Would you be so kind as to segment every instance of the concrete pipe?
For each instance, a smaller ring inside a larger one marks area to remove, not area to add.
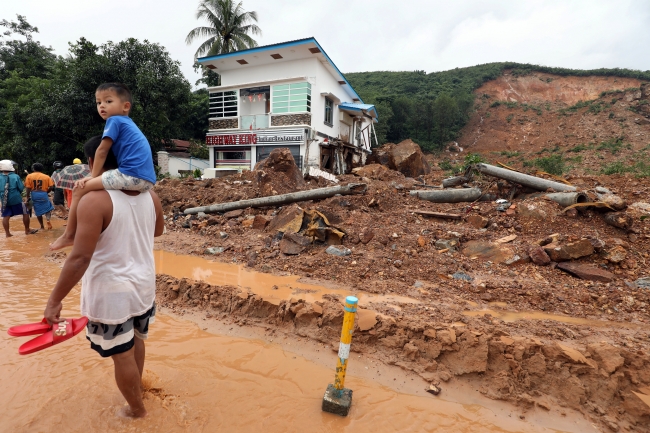
[[[541,191],[546,191],[549,187],[556,191],[572,192],[576,191],[576,187],[553,181],[548,180],[502,168],[483,163],[475,164],[475,169],[484,174],[507,180],[525,186]]]
[[[578,203],[585,203],[589,201],[589,197],[585,193],[579,192],[563,192],[559,193],[554,193],[546,194],[546,197],[553,201],[557,203],[564,208],[572,205]]]
[[[484,200],[491,200],[493,196],[492,194],[486,194],[482,197],[482,191],[478,188],[469,188],[465,189],[454,189],[434,191],[424,190],[418,190],[410,191],[410,195],[418,198],[436,203],[447,203],[472,202],[480,198]]]

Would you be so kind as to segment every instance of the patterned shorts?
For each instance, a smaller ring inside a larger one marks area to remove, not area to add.
[[[144,192],[148,191],[153,188],[154,184],[148,181],[121,173],[118,169],[105,171],[102,175],[102,183],[105,190],[124,190]]]
[[[86,328],[86,337],[91,343],[91,348],[99,353],[103,357],[108,357],[128,351],[133,347],[135,342],[134,338],[147,339],[148,333],[149,325],[155,321],[156,306],[154,302],[152,307],[142,315],[130,318],[125,323],[114,325],[108,325],[98,322],[89,321]]]

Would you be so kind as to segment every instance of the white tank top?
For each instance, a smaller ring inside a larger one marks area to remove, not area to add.
[[[107,190],[113,203],[113,212],[111,221],[99,238],[90,263],[82,279],[81,304],[81,313],[92,321],[108,324],[120,324],[132,317],[143,314],[152,306],[155,299],[155,266],[153,254],[154,235],[156,219],[154,203],[151,195],[147,192],[134,196],[130,196],[118,190]]]

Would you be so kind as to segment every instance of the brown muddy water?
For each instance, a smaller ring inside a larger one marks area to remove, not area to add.
[[[205,332],[196,323],[160,313],[150,330],[145,368],[145,403],[150,415],[142,420],[124,420],[114,414],[125,403],[114,382],[112,362],[101,358],[90,349],[82,334],[61,344],[27,356],[18,356],[18,345],[32,337],[14,338],[6,335],[6,328],[18,324],[39,321],[48,295],[60,271],[60,265],[44,259],[48,244],[61,234],[60,221],[54,231],[25,237],[17,221],[12,221],[13,239],[0,238],[0,351],[4,354],[0,358],[0,432],[216,432],[328,432],[335,431],[414,432],[526,432],[593,431],[591,426],[580,419],[563,418],[560,429],[548,428],[543,415],[535,423],[517,418],[518,412],[450,401],[423,393],[416,395],[399,392],[361,375],[348,374],[346,385],[354,390],[353,406],[349,417],[343,418],[321,412],[320,406],[324,390],[333,377],[335,354],[328,350],[321,365],[271,342]],[[79,286],[64,301],[63,317],[79,317]],[[188,268],[186,277],[206,278]],[[365,360],[354,359],[358,369]]]

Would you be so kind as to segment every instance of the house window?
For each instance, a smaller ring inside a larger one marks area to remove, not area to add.
[[[209,117],[212,118],[237,117],[237,107],[238,99],[236,91],[227,91],[223,92],[210,92],[209,111]]]
[[[326,97],[325,100],[325,114],[324,123],[332,128],[333,124],[333,101],[330,99]]]
[[[302,83],[297,83],[282,85],[277,85],[273,86],[272,105],[272,111],[274,114],[283,113],[306,112],[311,112],[311,85],[307,82],[300,82]]]
[[[234,147],[236,148],[220,149],[215,149],[215,167],[226,165],[250,165],[251,153],[250,147]]]

